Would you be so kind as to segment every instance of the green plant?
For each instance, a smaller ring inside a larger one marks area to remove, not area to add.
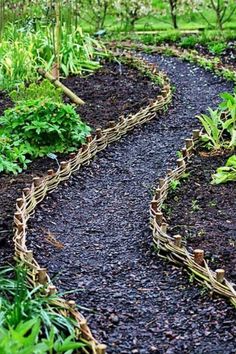
[[[194,199],[192,199],[191,204],[191,210],[194,212],[201,210],[201,206],[199,204],[198,200]]]
[[[235,81],[236,83],[236,73],[233,71],[229,69],[225,68],[222,69],[222,74],[224,78],[230,81]]]
[[[3,354],[30,354],[59,353],[73,353],[74,349],[80,349],[85,347],[85,343],[77,342],[74,335],[67,336],[66,338],[57,338],[52,328],[48,338],[40,338],[41,334],[40,332],[42,323],[39,318],[35,318],[30,320],[21,322],[14,328],[10,327],[10,329],[0,328],[0,352]]]
[[[227,93],[223,93],[220,95],[223,100],[219,107],[220,107],[221,111],[225,114],[225,119],[223,127],[230,133],[231,139],[229,145],[229,147],[235,147],[236,145],[236,92],[235,90],[234,94]]]
[[[76,333],[77,325],[74,320],[68,317],[63,317],[57,310],[56,303],[58,299],[58,295],[44,295],[42,285],[32,290],[27,282],[27,272],[25,268],[19,265],[15,268],[11,267],[0,268],[0,352],[4,354],[29,354],[33,353],[37,354],[44,353],[72,353],[73,349],[77,349],[85,347],[87,343],[80,341],[76,341]]]
[[[228,158],[228,159],[225,166],[221,167],[218,168],[215,174],[213,174],[212,179],[212,184],[218,184],[225,183],[229,181],[236,181],[236,155],[232,155],[232,156]]]
[[[182,151],[177,151],[176,154],[178,158],[183,158],[183,155]]]
[[[180,187],[181,183],[179,180],[172,180],[170,183],[170,189],[174,191]]]
[[[189,37],[185,37],[181,38],[180,45],[183,48],[194,48],[195,46],[198,42],[198,37],[196,36],[187,36]]]
[[[181,182],[183,180],[187,180],[190,176],[190,172],[186,172],[182,173],[182,175],[180,177]]]
[[[205,143],[205,146],[209,149],[219,149],[223,146],[222,137],[223,133],[222,128],[222,123],[221,116],[218,110],[213,110],[210,108],[207,110],[209,111],[209,115],[202,114],[201,116],[197,116],[197,117],[200,121],[205,129],[206,133],[201,136],[201,140]]]
[[[55,58],[54,47],[52,37],[52,32],[50,26],[42,26],[38,31],[25,31],[15,30],[14,25],[10,23],[5,30],[0,45],[0,89],[11,90],[24,81],[28,83],[34,81],[39,78],[37,71],[38,67],[42,67],[46,70],[50,70],[55,62]],[[96,61],[96,57],[105,55],[105,48],[101,45],[99,41],[86,34],[83,33],[80,27],[72,27],[69,31],[63,24],[60,33],[60,53],[61,73],[67,76],[70,74],[79,74],[85,71],[90,72],[100,67],[99,63]]]
[[[221,55],[227,47],[227,44],[226,43],[218,42],[212,42],[208,44],[208,48],[210,52],[216,55]]]
[[[90,127],[83,123],[78,115],[72,106],[56,102],[46,99],[44,100],[38,99],[22,102],[13,108],[9,109],[4,112],[4,116],[0,117],[0,134],[4,136],[6,140],[0,145],[3,154],[0,161],[0,170],[17,173],[29,163],[28,157],[34,158],[56,152],[68,152],[73,151],[83,142],[85,138],[90,132]]]
[[[26,87],[24,83],[20,84],[17,88],[18,89],[13,90],[9,95],[12,101],[15,102],[25,101],[33,99],[49,99],[53,101],[54,102],[62,103],[62,95],[63,93],[61,89],[57,88],[47,80],[45,79],[39,83],[33,83]]]
[[[219,105],[219,109],[215,110],[209,109],[209,115],[202,114],[201,116],[197,116],[200,121],[205,129],[206,134],[203,134],[201,138],[207,148],[211,149],[232,148],[236,147],[236,94],[224,93],[220,95],[223,99],[222,103]]]
[[[26,168],[27,164],[31,162],[26,156],[28,151],[27,146],[23,141],[19,140],[15,141],[10,138],[11,137],[6,137],[2,136],[0,139],[0,172],[6,171],[11,173],[16,174],[22,171],[22,169]]]

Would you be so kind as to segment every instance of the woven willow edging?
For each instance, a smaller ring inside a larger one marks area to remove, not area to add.
[[[70,178],[71,174],[80,169],[82,165],[90,163],[93,157],[99,152],[103,150],[110,144],[118,140],[124,135],[135,127],[151,120],[156,116],[156,112],[161,111],[171,102],[172,96],[171,88],[169,80],[165,74],[160,72],[151,64],[147,63],[140,59],[130,55],[118,56],[120,61],[124,62],[136,67],[140,71],[145,73],[162,84],[161,92],[154,102],[150,103],[147,107],[142,109],[136,114],[125,117],[121,117],[117,124],[113,121],[107,129],[97,129],[94,135],[91,135],[86,138],[86,143],[82,145],[78,152],[70,155],[70,159],[60,163],[60,167],[57,171],[49,170],[47,176],[42,178],[34,177],[33,182],[30,188],[24,188],[21,198],[17,198],[16,211],[14,215],[14,225],[15,231],[13,241],[14,239],[15,255],[16,259],[24,263],[27,267],[29,280],[32,285],[44,284],[46,289],[46,293],[52,294],[57,292],[56,288],[51,282],[46,268],[41,268],[34,257],[32,250],[28,250],[26,243],[27,239],[27,223],[30,217],[34,214],[36,207],[48,194],[55,190],[60,183]],[[78,324],[78,332],[85,340],[89,342],[92,352],[99,354],[105,353],[106,346],[97,342],[90,331],[84,318],[76,309],[74,301],[67,301],[62,298],[53,304],[58,306],[58,311],[64,315],[74,318]]]
[[[177,166],[174,170],[168,171],[166,177],[160,179],[150,206],[150,224],[153,234],[153,241],[159,251],[164,252],[166,257],[170,260],[186,267],[197,276],[196,279],[207,286],[211,290],[230,299],[231,303],[236,307],[236,291],[233,283],[229,282],[224,276],[224,270],[220,269],[214,271],[210,269],[207,262],[204,258],[204,250],[197,249],[192,253],[186,248],[180,235],[170,236],[167,232],[167,224],[162,220],[165,220],[161,210],[163,204],[167,197],[172,181],[180,178],[185,173],[187,164],[190,158],[194,153],[194,149],[199,143],[201,135],[199,130],[194,130],[191,138],[185,140],[186,144],[182,150],[182,158],[177,159]]]
[[[236,71],[232,67],[228,65],[224,65],[221,61],[215,58],[207,58],[199,54],[195,51],[191,50],[181,49],[174,46],[168,45],[163,46],[147,45],[140,43],[135,43],[125,41],[127,42],[113,43],[107,44],[111,47],[123,48],[124,49],[131,50],[131,49],[152,54],[162,54],[170,56],[174,56],[187,61],[193,62],[206,69],[213,70],[216,75],[222,76],[226,79],[233,80],[236,84]]]

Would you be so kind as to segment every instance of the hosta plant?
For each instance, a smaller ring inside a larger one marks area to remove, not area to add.
[[[197,116],[200,121],[204,127],[205,131],[201,138],[207,148],[217,150],[222,148],[231,149],[235,148],[236,144],[236,93],[232,94],[228,93],[221,94],[222,102],[217,110],[213,110],[209,108],[209,115],[203,114],[201,116]]]
[[[213,174],[212,179],[212,184],[218,184],[225,183],[229,181],[236,181],[236,155],[232,155],[227,161],[225,165],[226,166],[220,167],[218,168],[215,174]]]

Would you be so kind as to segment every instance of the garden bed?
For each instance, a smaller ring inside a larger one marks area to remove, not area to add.
[[[160,92],[160,88],[148,78],[135,69],[131,68],[126,65],[120,64],[117,62],[106,62],[103,67],[90,76],[82,77],[69,77],[62,82],[86,102],[84,106],[77,107],[77,111],[86,121],[89,125],[95,128],[104,126],[110,121],[117,121],[120,116],[138,112],[142,108],[146,107],[151,102],[155,99]]]
[[[198,155],[194,155],[187,170],[190,174],[186,181],[182,181],[180,186],[174,190],[170,190],[168,197],[164,205],[164,212],[167,217],[168,229],[168,233],[171,235],[181,234],[187,243],[187,247],[193,250],[199,248],[205,250],[205,255],[212,269],[222,268],[226,270],[226,278],[236,283],[236,259],[235,255],[236,239],[236,225],[235,221],[236,209],[236,190],[234,182],[218,185],[211,185],[211,175],[216,172],[217,167],[225,165],[226,156],[210,156],[202,151]]]
[[[226,44],[226,48],[221,54],[217,55],[212,53],[207,47],[200,44],[196,44],[194,48],[194,49],[198,51],[198,53],[202,55],[206,55],[210,57],[210,58],[214,58],[215,57],[220,59],[224,65],[229,65],[236,70],[236,41],[231,41]]]
[[[121,65],[114,63],[107,63],[97,72],[84,78],[78,77],[67,78],[66,84],[85,99],[86,103],[84,107],[79,107],[78,110],[83,120],[91,124],[94,128],[107,125],[109,121],[116,119],[121,115],[125,115],[139,111],[142,107],[146,107],[160,92],[160,88],[151,82],[151,80],[141,75],[136,69],[130,68],[126,65]],[[27,170],[16,176],[12,175],[0,174],[0,191],[1,195],[0,214],[0,254],[1,264],[11,261],[13,253],[12,232],[13,215],[15,207],[16,198],[20,196],[23,188],[31,184],[33,176],[43,176],[48,169],[52,168],[57,169],[58,167],[56,161],[46,157],[35,160],[30,164]],[[10,99],[5,93],[0,96],[0,112],[13,105]],[[64,155],[59,153],[58,160],[64,159]],[[111,104],[111,98],[112,96],[115,103]],[[119,84],[119,90],[116,89]]]

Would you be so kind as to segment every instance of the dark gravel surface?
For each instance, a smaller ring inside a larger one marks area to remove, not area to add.
[[[224,300],[217,297],[210,298],[207,290],[191,283],[185,273],[159,258],[151,249],[151,234],[148,224],[148,212],[152,188],[158,178],[164,175],[167,168],[173,165],[176,158],[176,152],[183,145],[183,141],[198,124],[193,116],[205,111],[209,105],[213,107],[219,102],[218,92],[232,89],[232,85],[193,65],[184,63],[175,58],[150,57],[149,61],[157,62],[162,69],[166,70],[176,88],[175,99],[169,112],[135,131],[101,153],[89,167],[84,168],[63,185],[43,203],[29,225],[29,248],[33,248],[41,265],[47,266],[55,284],[62,290],[78,289],[73,296],[81,306],[88,308],[83,310],[95,335],[102,341],[108,344],[108,353],[235,353],[236,339],[235,311]],[[53,245],[47,242],[48,235],[56,240]]]
[[[236,187],[235,182],[217,185],[211,185],[212,175],[218,167],[225,165],[228,156],[209,156],[201,150],[192,160],[188,170],[190,174],[186,181],[182,181],[180,186],[175,190],[170,192],[165,205],[164,212],[167,217],[167,222],[169,225],[169,232],[172,234],[181,234],[186,240],[189,248],[201,248],[205,250],[205,255],[212,269],[223,268],[226,270],[226,278],[236,283],[236,259],[235,255],[236,247],[236,222],[235,218],[236,212]]]

